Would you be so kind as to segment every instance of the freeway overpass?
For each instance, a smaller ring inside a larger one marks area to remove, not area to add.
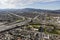
[[[32,21],[29,19],[27,20],[26,20],[22,22],[14,24],[8,26],[4,25],[0,26],[0,32],[7,30],[18,27],[15,25],[21,26],[26,25],[30,22]]]
[[[7,30],[9,30],[13,28],[14,28],[18,27],[15,25],[21,26],[29,24],[30,21],[31,23],[32,18],[31,20],[31,18],[27,20],[25,20],[25,21],[14,24],[8,26],[6,25],[1,25],[0,28],[0,32]],[[13,13],[11,13],[9,14],[7,15],[12,16],[10,14],[15,15],[15,16],[23,18],[24,21],[24,17],[17,15]],[[35,19],[39,16],[37,16],[33,18],[34,20]],[[9,12],[8,11],[8,13],[9,13]]]
[[[17,17],[22,18],[24,21],[25,19],[25,17],[12,13],[8,12],[8,14],[9,16],[13,15]],[[10,15],[10,14],[11,14],[12,15]]]

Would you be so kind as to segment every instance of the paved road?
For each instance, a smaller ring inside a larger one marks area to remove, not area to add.
[[[7,26],[5,25],[1,25],[0,28],[0,33],[2,31],[11,29],[16,27],[16,25],[20,26],[28,24],[31,20],[32,19],[28,19],[28,20],[18,23]],[[10,15],[11,14],[16,16],[19,17],[23,18],[23,20],[25,20],[24,17],[17,15],[13,13],[8,14]]]
[[[24,21],[26,19],[22,16],[20,16],[18,15],[13,13],[9,13],[9,16],[11,14],[21,18],[23,18]]]
[[[17,27],[16,25],[20,26],[25,25],[27,25],[31,20],[30,19],[25,21],[18,23],[7,26],[5,25],[0,26],[0,33],[2,31],[11,29]]]

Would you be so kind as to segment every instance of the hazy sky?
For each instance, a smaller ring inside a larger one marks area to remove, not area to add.
[[[14,9],[18,9],[21,8],[19,9],[24,8],[34,8],[38,9],[36,8],[41,9],[51,9],[55,10],[60,9],[60,0],[0,0],[0,9],[12,9],[10,8]]]

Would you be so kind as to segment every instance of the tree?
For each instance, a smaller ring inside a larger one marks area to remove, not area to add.
[[[40,32],[44,32],[44,28],[42,27],[40,27],[38,31]]]

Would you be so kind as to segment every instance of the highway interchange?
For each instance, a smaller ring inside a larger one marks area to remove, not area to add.
[[[31,23],[31,19],[29,19],[22,22],[20,22],[10,25],[4,25],[4,24],[0,26],[0,32],[11,29],[17,27],[16,25],[20,26],[27,25],[30,21]],[[10,13],[19,17],[22,17],[15,14],[12,13]],[[24,19],[24,18],[23,17],[23,19]]]

